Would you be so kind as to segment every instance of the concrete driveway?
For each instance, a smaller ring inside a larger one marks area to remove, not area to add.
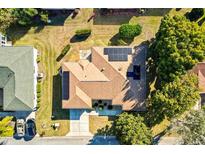
[[[69,136],[92,136],[92,135],[89,131],[89,112],[91,111],[86,110],[78,109],[80,110],[74,109],[76,110],[72,109],[74,110],[70,110],[70,132],[66,135]]]

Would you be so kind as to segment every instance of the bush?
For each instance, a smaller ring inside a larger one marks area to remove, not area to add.
[[[41,93],[41,83],[39,81],[37,84],[37,93]]]
[[[12,116],[6,116],[8,117],[4,117],[4,118],[0,120],[0,137],[6,137],[13,136],[14,132],[14,129],[10,124],[13,118]]]
[[[141,144],[139,145],[147,144],[151,144],[152,140],[152,133],[150,129],[144,124],[144,119],[140,116],[135,116],[131,114],[129,114],[125,112],[120,115],[118,119],[114,121],[114,129],[117,137],[123,145],[124,144],[130,145]]]
[[[69,44],[65,46],[61,53],[62,56],[65,56],[70,49],[71,48],[70,44]]]
[[[202,17],[204,14],[204,9],[202,8],[193,8],[189,14],[188,15],[189,20],[191,21],[195,21]]]
[[[123,24],[119,29],[119,34],[121,38],[129,39],[133,39],[134,37],[139,35],[141,33],[142,29],[142,27],[138,24],[134,25],[130,24]]]
[[[41,97],[41,93],[37,93],[37,98],[40,98]]]
[[[40,16],[42,22],[47,23],[48,23],[48,14],[46,13],[41,13]]]
[[[41,59],[39,55],[37,58],[37,63],[39,63]]]
[[[91,32],[91,29],[80,29],[82,30],[78,30],[75,32],[75,36],[78,38],[84,38],[90,36]]]

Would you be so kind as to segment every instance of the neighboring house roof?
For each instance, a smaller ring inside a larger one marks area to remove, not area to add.
[[[199,63],[195,66],[194,67],[192,70],[198,77],[198,86],[201,92],[205,92],[205,62],[201,62]]]
[[[1,98],[3,106],[3,110],[8,111],[28,111],[33,110],[34,106],[34,48],[32,47],[0,47],[0,84],[1,94],[0,94],[2,98]]]
[[[69,72],[69,100],[63,99],[62,104],[63,108],[92,108],[92,100],[112,100],[112,105],[122,105],[123,110],[144,110],[145,108],[146,87],[145,72],[145,58],[146,54],[144,50],[140,51],[136,54],[134,50],[132,54],[128,56],[128,61],[108,61],[108,55],[105,55],[103,51],[104,47],[93,47],[91,50],[91,61],[85,60],[81,60],[77,63],[71,62],[63,62],[62,67],[63,72]],[[134,63],[141,65],[142,71],[141,80],[133,80],[133,78],[127,78],[127,72],[132,71]],[[142,58],[140,60],[138,56]]]

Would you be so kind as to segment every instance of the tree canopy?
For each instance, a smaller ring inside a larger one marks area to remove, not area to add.
[[[164,83],[173,81],[180,76],[186,73],[186,71],[192,68],[195,64],[204,59],[205,43],[205,30],[196,23],[190,21],[183,16],[177,16],[171,17],[167,15],[162,19],[160,27],[156,35],[156,39],[155,40],[150,47],[151,55],[155,62],[157,67],[157,75],[161,82]]]
[[[33,17],[37,15],[38,13],[37,9],[31,8],[23,8],[19,9],[15,9],[13,13],[14,17],[18,19],[17,20],[18,24],[25,26],[25,25],[29,25],[33,23]]]
[[[38,23],[40,22],[47,23],[48,21],[48,13],[47,11],[42,9],[28,8],[16,8],[10,9],[2,8],[4,9],[0,9],[0,32],[6,33],[5,32],[7,28],[9,28],[10,25],[18,23],[19,25],[23,26],[27,26],[32,24],[36,22]],[[35,18],[36,17],[38,18]]]
[[[9,125],[9,124],[13,118],[14,117],[8,117],[10,116],[3,118],[0,122],[0,137],[5,137],[12,136],[14,132],[14,131],[13,127]]]
[[[141,145],[146,144],[151,144],[152,139],[152,135],[151,130],[143,123],[144,119],[140,116],[135,116],[131,114],[129,114],[125,112],[126,113],[122,113],[117,120],[116,119],[114,123],[114,127],[116,134],[117,138],[119,139],[122,144],[132,145],[139,144]]]
[[[199,111],[194,111],[189,114],[185,119],[183,122],[179,132],[182,136],[182,137],[184,144],[199,145],[204,145],[205,143],[205,111],[203,110]]]
[[[12,13],[13,9],[7,9],[4,8],[0,9],[0,32],[6,33],[5,32],[6,30],[10,25],[12,23],[15,21],[14,16],[13,18]]]
[[[168,83],[162,87],[162,89],[155,92],[151,98],[149,107],[153,114],[153,122],[161,121],[162,120],[166,117],[169,119],[180,116],[182,114],[186,111],[191,109],[196,103],[199,99],[200,98],[199,93],[197,86],[198,82],[198,78],[195,75],[191,74],[187,74],[178,79],[175,80],[175,81]]]

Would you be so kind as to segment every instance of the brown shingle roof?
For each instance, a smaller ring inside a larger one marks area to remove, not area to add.
[[[138,97],[140,93],[144,93],[144,91],[140,91],[140,86],[138,90],[136,85],[145,86],[145,81],[141,81],[137,80],[129,79],[126,77],[127,71],[132,68],[132,56],[129,54],[128,61],[118,62],[112,62],[108,61],[108,56],[103,54],[103,48],[99,47],[93,47],[91,55],[91,62],[87,60],[80,60],[78,63],[66,62],[62,64],[62,71],[70,71],[69,88],[69,96],[70,96],[69,100],[63,100],[63,108],[92,108],[92,99],[101,99],[112,100],[113,105],[122,105],[123,110],[136,110],[144,105],[144,94],[142,97]]]
[[[197,64],[192,70],[198,77],[198,85],[201,92],[205,92],[205,62],[201,62]]]

